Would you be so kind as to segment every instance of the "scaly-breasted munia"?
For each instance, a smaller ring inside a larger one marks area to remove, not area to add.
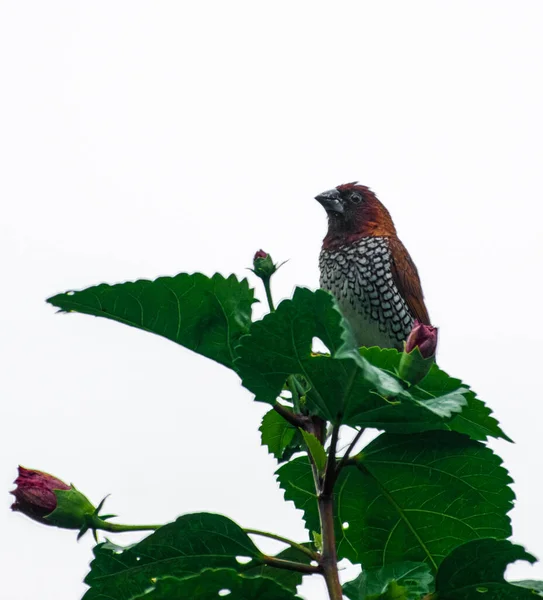
[[[418,271],[408,252],[397,236],[395,227],[388,211],[369,188],[355,182],[341,185],[315,197],[328,213],[328,232],[324,239],[319,262],[321,288],[330,291],[336,298],[343,314],[350,323],[359,346],[373,346],[401,348],[411,330],[415,319],[425,324],[431,323],[425,306]]]

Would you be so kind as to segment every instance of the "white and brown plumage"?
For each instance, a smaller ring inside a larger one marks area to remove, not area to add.
[[[397,236],[395,227],[388,211],[369,188],[355,183],[341,185],[315,197],[327,211],[329,224],[319,260],[321,287],[334,294],[344,315],[350,323],[359,345],[402,348],[404,342],[412,328],[415,318],[425,324],[430,324],[417,269],[405,247]]]

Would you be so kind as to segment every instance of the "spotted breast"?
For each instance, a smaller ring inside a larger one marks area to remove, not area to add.
[[[330,249],[323,248],[320,255],[319,263],[321,276],[319,285],[324,289],[330,291],[337,299],[342,312],[350,323],[359,346],[373,346],[403,348],[403,343],[413,326],[414,318],[406,301],[398,289],[393,276],[392,265],[392,254],[388,237],[363,237],[355,242]]]

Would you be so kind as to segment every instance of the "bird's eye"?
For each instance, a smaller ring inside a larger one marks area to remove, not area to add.
[[[355,204],[357,204],[361,202],[362,201],[362,197],[358,194],[352,194],[350,198],[351,202]]]

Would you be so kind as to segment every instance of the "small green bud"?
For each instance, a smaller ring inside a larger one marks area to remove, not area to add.
[[[270,255],[262,250],[260,250],[255,253],[253,261],[253,271],[259,278],[264,279],[268,279],[277,271],[277,266],[273,262]]]

